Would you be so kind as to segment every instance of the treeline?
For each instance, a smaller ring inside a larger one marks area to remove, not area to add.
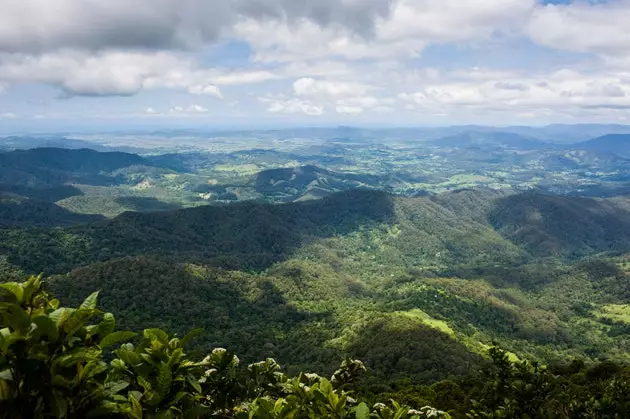
[[[548,367],[524,361],[511,362],[505,352],[493,347],[489,353],[492,363],[473,376],[456,381],[441,381],[428,387],[402,381],[394,392],[378,393],[364,378],[366,367],[359,361],[348,359],[328,378],[304,372],[292,377],[282,372],[280,365],[272,359],[244,366],[237,356],[224,349],[215,349],[205,356],[186,351],[187,345],[202,331],[196,330],[181,338],[169,335],[160,329],[145,329],[141,335],[117,330],[114,316],[97,309],[97,293],[92,294],[76,308],[66,308],[44,291],[40,278],[31,277],[25,283],[9,282],[0,284],[0,418],[7,418],[265,418],[400,418],[625,418],[630,410],[630,368],[608,362],[588,367],[578,360],[563,366]]]

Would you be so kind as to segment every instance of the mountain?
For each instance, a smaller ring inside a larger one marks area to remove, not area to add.
[[[349,355],[364,359],[380,382],[393,383],[406,377],[425,384],[441,378],[461,376],[479,365],[488,346],[496,342],[519,357],[551,361],[573,357],[626,359],[624,312],[630,293],[627,286],[630,277],[623,262],[630,252],[630,198],[601,199],[569,198],[538,193],[469,189],[425,197],[395,197],[379,191],[355,190],[336,193],[319,200],[274,205],[252,202],[194,208],[148,214],[127,212],[111,220],[60,228],[0,228],[0,270],[16,276],[21,272],[55,274],[49,285],[64,301],[79,302],[95,289],[101,289],[104,307],[118,315],[122,324],[135,330],[157,326],[179,334],[192,326],[209,329],[199,348],[204,351],[217,343],[239,351],[249,361],[272,355],[295,370],[307,368],[328,374],[333,360]]]
[[[0,149],[11,150],[23,149],[44,148],[84,149],[90,149],[100,151],[107,151],[108,148],[100,144],[94,142],[77,139],[71,139],[63,137],[40,137],[18,136],[12,136],[8,137],[0,138]]]
[[[53,203],[34,200],[17,195],[5,193],[0,193],[0,228],[31,227],[59,227],[94,222],[104,219],[100,216],[96,216],[77,214],[66,210]]]
[[[630,159],[630,134],[609,134],[587,141],[572,145],[572,148],[579,149],[597,151],[599,152],[616,154]]]
[[[380,179],[376,176],[344,174],[334,172],[309,165],[304,167],[275,169],[260,172],[255,178],[255,190],[268,198],[287,201],[302,200],[312,198],[320,198],[339,191],[364,187],[372,187],[377,185]]]
[[[119,152],[103,153],[87,149],[80,149],[76,150],[53,148],[38,148],[29,150],[17,150],[0,154],[0,183],[7,185],[16,185],[40,188],[63,185],[67,183],[110,184],[116,180],[109,172],[134,165],[141,165],[146,162],[141,156]]]
[[[0,154],[0,167],[6,167],[25,170],[29,168],[44,168],[48,170],[54,170],[93,174],[97,174],[101,172],[109,172],[134,165],[142,165],[146,163],[142,157],[133,154],[118,152],[100,152],[88,149],[80,149],[76,150],[59,148],[38,148],[27,150],[17,150],[7,153]]]
[[[537,139],[509,132],[482,132],[470,131],[441,138],[430,143],[440,147],[496,147],[523,150],[537,150],[553,148],[554,147],[550,144]]]

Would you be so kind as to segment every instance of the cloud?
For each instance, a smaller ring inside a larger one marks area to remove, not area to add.
[[[336,112],[342,114],[349,114],[354,115],[359,114],[364,112],[363,108],[354,106],[342,105],[337,105],[336,108]]]
[[[325,80],[316,80],[312,78],[300,78],[294,82],[293,87],[294,93],[299,96],[305,96],[329,98],[335,98],[364,95],[373,88],[362,84],[350,82],[333,82]]]
[[[284,114],[302,114],[312,116],[319,116],[324,114],[324,108],[322,105],[314,103],[313,102],[296,98],[274,97],[262,97],[258,100],[268,105],[267,106],[267,111],[271,113]]]
[[[393,2],[389,14],[376,17],[376,23],[371,37],[359,36],[347,26],[332,25],[322,26],[311,20],[292,22],[277,20],[244,19],[236,23],[234,29],[236,37],[245,39],[255,51],[254,60],[261,62],[285,62],[323,57],[330,57],[354,60],[369,58],[404,57],[418,56],[431,43],[465,42],[469,43],[499,36],[517,35],[525,24],[536,3],[536,0],[483,0],[471,1],[449,0],[398,0]]]
[[[207,113],[209,110],[201,105],[193,104],[187,107],[177,106],[172,107],[169,111],[170,114],[194,114]]]
[[[368,35],[372,32],[376,18],[388,16],[389,10],[389,0],[276,0],[133,0],[86,1],[82,0],[0,0],[0,52],[41,54],[65,49],[100,50],[166,50],[195,48],[215,41],[239,19],[243,16],[263,20],[280,20],[288,23],[307,20],[323,26],[341,26],[359,34]]]
[[[212,96],[221,99],[223,98],[222,94],[219,88],[215,85],[195,85],[189,87],[188,90],[189,93],[195,95],[199,95]]]
[[[19,117],[14,113],[9,112],[7,113],[0,114],[0,119],[15,119]]]
[[[626,0],[594,2],[582,2],[562,5],[558,4],[550,4],[536,8],[529,20],[526,29],[526,34],[539,44],[558,49],[592,53],[612,57],[618,54],[630,55],[630,35],[628,31],[628,23],[630,19],[630,1]]]
[[[594,112],[600,111],[602,116],[606,111],[627,109],[630,104],[630,74],[615,72],[604,72],[596,74],[577,72],[573,70],[565,69],[545,74],[531,75],[524,72],[514,73],[509,77],[504,77],[500,80],[491,78],[484,80],[462,80],[444,81],[439,84],[429,84],[421,89],[415,91],[399,93],[398,98],[405,108],[419,112],[439,112],[448,115],[456,115],[468,112],[489,115],[507,114],[518,115],[539,115],[562,117],[566,115],[581,116],[588,109],[590,118],[595,116]]]
[[[147,107],[144,111],[145,114],[157,114],[158,112],[152,107]]]

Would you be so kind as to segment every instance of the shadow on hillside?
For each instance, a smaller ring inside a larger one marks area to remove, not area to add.
[[[22,228],[37,227],[44,228],[65,227],[80,224],[92,223],[100,221],[105,218],[98,215],[93,215],[79,214],[72,212],[53,203],[33,200],[11,194],[6,194],[0,193],[0,228]],[[38,243],[33,243],[34,247]]]
[[[96,262],[131,256],[147,255],[174,259],[180,261],[192,261],[237,270],[261,270],[288,258],[296,249],[316,239],[348,234],[366,226],[393,222],[395,218],[395,207],[392,197],[382,192],[355,190],[333,195],[320,200],[280,205],[272,205],[249,202],[223,206],[208,206],[169,212],[143,213],[127,212],[112,220],[96,224],[72,227],[63,232],[51,230],[39,231],[22,231],[20,240],[6,244],[10,262],[29,272],[53,274],[67,272],[74,268]],[[46,253],[41,250],[42,239],[46,242]],[[52,265],[49,256],[54,254],[56,259]]]
[[[126,197],[121,197],[114,199],[117,203],[131,211],[142,212],[148,212],[171,211],[180,209],[182,207],[177,204],[165,202],[152,197],[135,197],[130,196]]]
[[[569,259],[575,259],[591,254],[602,252],[630,251],[630,211],[615,201],[548,195],[531,192],[499,198],[488,214],[488,221],[498,232],[536,257],[560,256]]]

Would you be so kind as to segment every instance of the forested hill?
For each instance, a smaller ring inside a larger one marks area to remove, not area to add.
[[[305,245],[327,238],[343,237],[376,228],[395,230],[387,244],[397,256],[396,264],[409,267],[430,266],[438,272],[452,271],[456,267],[479,268],[498,264],[506,265],[523,263],[541,257],[556,257],[566,260],[607,252],[630,252],[630,199],[599,199],[559,197],[531,192],[516,194],[486,190],[467,190],[430,197],[398,198],[379,191],[352,190],[314,201],[275,205],[248,202],[222,206],[207,206],[175,211],[151,213],[125,213],[114,219],[65,229],[9,230],[0,231],[3,239],[2,250],[13,263],[31,272],[58,273],[93,262],[132,255],[168,256],[180,260],[193,260],[233,269],[263,269],[288,258]],[[45,251],[37,244],[46,241]]]
[[[49,284],[64,301],[77,302],[96,289],[101,289],[104,307],[119,316],[122,324],[135,330],[155,326],[179,333],[197,325],[209,331],[201,342],[204,349],[219,344],[238,351],[250,361],[274,355],[291,368],[325,371],[347,354],[364,359],[380,382],[390,383],[408,377],[421,382],[462,375],[480,362],[489,345],[497,342],[519,357],[551,361],[571,357],[624,359],[630,350],[624,337],[630,295],[627,262],[630,251],[629,202],[627,198],[597,199],[559,197],[532,192],[518,193],[471,189],[428,197],[406,198],[368,190],[354,190],[334,194],[321,200],[275,205],[249,202],[154,213],[125,213],[113,219],[59,228],[0,228],[0,269],[12,277],[39,272],[54,276]]]

